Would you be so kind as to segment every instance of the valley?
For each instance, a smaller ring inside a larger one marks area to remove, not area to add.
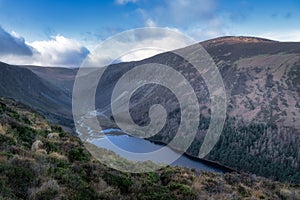
[[[224,165],[237,170],[271,178],[282,181],[288,181],[299,183],[300,177],[300,135],[300,108],[299,104],[300,78],[300,47],[299,43],[285,42],[278,42],[259,38],[243,37],[223,37],[200,43],[212,57],[218,67],[223,79],[227,97],[227,116],[221,137],[214,149],[205,159]],[[6,87],[0,88],[0,95],[10,97],[29,105],[44,115],[51,121],[67,127],[75,132],[71,114],[72,88],[76,75],[77,69],[52,68],[29,66],[14,66],[1,63],[0,74],[1,85]],[[95,98],[97,110],[101,115],[98,122],[105,128],[117,128],[111,113],[110,101],[113,89],[117,81],[124,73],[138,65],[149,63],[165,64],[181,72],[191,83],[196,92],[201,110],[199,129],[195,139],[187,152],[189,155],[197,157],[199,149],[207,130],[210,120],[210,105],[209,94],[201,75],[197,74],[190,66],[171,52],[166,52],[141,61],[114,64],[109,67],[100,81]],[[165,106],[169,112],[165,128],[148,140],[167,143],[172,139],[177,128],[180,114],[176,100],[163,88],[151,85],[141,88],[132,98],[130,112],[135,122],[140,125],[149,123],[147,116],[148,109],[154,103],[159,103]],[[185,51],[184,48],[177,51]]]
[[[0,97],[0,199],[136,199],[234,199],[248,198],[261,199],[300,199],[300,189],[299,185],[277,182],[264,178],[243,173],[228,173],[224,174],[193,170],[185,168],[167,166],[157,171],[139,174],[122,172],[110,168],[93,158],[79,138],[62,130],[59,126],[48,123],[45,118],[27,106],[11,99]],[[122,162],[128,169],[137,165],[105,149],[97,148],[104,155],[110,155],[110,164]],[[154,165],[148,161],[147,166]]]

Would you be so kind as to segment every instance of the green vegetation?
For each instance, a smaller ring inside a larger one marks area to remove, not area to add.
[[[75,147],[71,149],[68,153],[68,157],[71,162],[78,161],[86,162],[89,161],[91,157],[87,150],[82,147]]]
[[[80,199],[158,199],[239,199],[243,198],[254,199],[300,199],[300,186],[284,184],[245,174],[220,174],[204,172],[200,172],[178,167],[168,167],[152,172],[137,174],[124,173],[110,168],[94,159],[86,149],[80,140],[56,126],[51,126],[40,116],[16,105],[10,100],[0,99],[0,106],[2,110],[0,116],[0,199]],[[133,166],[132,162],[124,160],[110,151],[111,162],[124,162],[124,165]],[[18,113],[21,119],[25,117],[31,122],[29,124],[22,120],[17,121],[13,116],[8,114],[10,109]],[[148,167],[152,164],[147,162]]]
[[[247,125],[243,125],[233,126],[237,123],[234,120],[228,121],[224,128],[220,139],[214,149],[209,155],[209,159],[217,161],[225,165],[230,166],[236,169],[254,173],[263,176],[272,178],[276,180],[293,182],[294,183],[300,183],[300,159],[298,150],[299,142],[299,138],[296,134],[288,134],[294,131],[292,129],[282,128],[280,129],[273,125],[254,123]]]
[[[299,150],[300,138],[298,134],[291,134],[296,131],[291,128],[283,127],[278,127],[273,124],[265,124],[257,122],[252,122],[247,124],[234,118],[227,118],[219,140],[207,157],[206,159],[214,161],[237,170],[270,178],[277,181],[290,182],[300,184],[300,154]],[[206,132],[209,126],[210,120],[211,119],[200,116],[199,132],[200,131],[204,133],[195,139],[190,146],[187,151],[191,155],[197,157]],[[172,139],[172,135],[164,135],[160,134],[152,137],[151,140],[157,141],[161,141],[168,144]]]

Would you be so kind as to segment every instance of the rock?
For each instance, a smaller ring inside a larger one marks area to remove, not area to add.
[[[0,134],[4,134],[4,131],[2,125],[0,123]]]
[[[40,149],[38,150],[34,153],[41,155],[47,155],[48,154],[46,150],[44,149]]]
[[[37,140],[32,144],[31,149],[31,151],[35,152],[42,149],[43,147],[43,143],[41,142],[43,141]]]
[[[49,133],[47,136],[48,139],[55,139],[53,140],[59,139],[59,134],[57,133]]]

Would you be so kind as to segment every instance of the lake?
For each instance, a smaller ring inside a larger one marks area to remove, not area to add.
[[[164,158],[175,156],[180,157],[169,165],[176,166],[192,168],[200,170],[216,172],[222,173],[226,171],[223,167],[219,167],[216,165],[201,161],[200,159],[196,159],[186,155],[185,154],[181,155],[167,146],[151,142],[151,141],[140,138],[133,137],[128,135],[124,133],[118,129],[107,129],[102,131],[106,134],[106,137],[94,139],[90,142],[98,146],[110,150],[114,152],[120,156],[129,160],[136,161],[144,161],[150,159],[146,155],[144,160],[139,157],[132,156],[131,152],[139,155],[144,154],[151,152],[156,151],[164,147],[166,150],[163,157],[163,155],[155,157],[151,157],[150,161],[157,163],[162,163],[167,164]]]

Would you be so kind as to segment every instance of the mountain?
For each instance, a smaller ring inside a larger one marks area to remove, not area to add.
[[[59,88],[61,90],[70,98],[71,98],[74,81],[78,70],[77,68],[73,69],[68,68],[56,67],[46,67],[32,66],[28,65],[26,66],[21,66],[30,70],[38,76],[44,80]]]
[[[294,42],[279,42],[260,38],[248,37],[223,37],[205,41],[200,43],[210,55],[218,67],[224,83],[227,99],[227,110],[225,124],[220,139],[212,151],[204,158],[241,171],[249,172],[283,181],[289,181],[299,183],[300,177],[300,60],[300,43]],[[14,66],[0,63],[0,95],[15,98],[45,114],[48,119],[72,127],[71,118],[71,92],[77,69],[48,68],[29,66]],[[111,96],[117,81],[128,71],[142,64],[153,63],[165,64],[180,72],[190,83],[196,94],[201,109],[200,124],[196,137],[187,152],[190,156],[197,156],[210,122],[211,112],[211,105],[208,89],[202,76],[189,64],[172,52],[166,52],[141,61],[115,64],[110,65],[100,80],[96,95],[96,107],[103,116],[99,116],[99,121],[103,127],[116,127],[111,110]],[[131,99],[130,106],[130,113],[134,122],[142,126],[150,123],[149,108],[155,104],[162,104],[169,114],[165,125],[159,134],[147,139],[167,143],[174,137],[179,125],[181,113],[176,96],[166,88],[155,85],[146,85],[135,92]],[[174,51],[176,52],[192,52],[195,45]],[[127,85],[125,82],[122,87],[126,89]]]
[[[215,61],[223,80],[227,97],[227,115],[224,127],[220,139],[214,148],[205,159],[212,160],[235,169],[274,178],[280,180],[290,181],[299,183],[300,179],[300,68],[300,43],[290,42],[280,42],[250,37],[223,37],[200,43]],[[190,82],[197,96],[201,111],[200,123],[196,137],[187,153],[193,156],[197,156],[210,122],[211,103],[207,86],[201,75],[189,64],[182,58],[171,52],[166,52],[144,60],[136,62],[114,64],[108,67],[100,80],[96,96],[97,108],[99,112],[107,116],[99,119],[103,126],[107,125],[107,119],[112,119],[111,123],[115,122],[114,117],[111,113],[111,96],[117,82],[124,74],[139,65],[150,63],[167,65],[178,71]],[[167,89],[155,84],[144,86],[135,91],[130,100],[130,113],[134,122],[142,126],[150,123],[149,112],[151,105],[160,104],[165,108],[168,114],[166,124],[158,134],[148,139],[169,144],[178,129],[181,115],[178,101],[172,92]],[[177,50],[174,52],[193,52],[194,46]],[[122,91],[131,86],[130,79],[122,83]],[[164,78],[162,74],[157,74],[156,79]]]
[[[58,126],[49,124],[43,117],[29,107],[11,99],[0,97],[0,199],[240,199],[244,198],[259,199],[300,199],[300,187],[296,185],[285,184],[246,174],[229,173],[225,174],[202,172],[176,167],[167,167],[154,172],[139,174],[125,173],[111,169],[94,159],[85,148],[80,139],[64,131]],[[123,159],[111,152],[111,158],[130,166],[130,162]]]
[[[33,107],[46,116],[54,122],[59,122],[60,124],[69,126],[72,124],[71,103],[71,91],[64,89],[63,86],[64,81],[67,82],[67,70],[63,72],[65,80],[60,83],[59,80],[60,76],[59,75],[60,70],[64,69],[53,68],[31,67],[18,66],[10,65],[0,62],[0,96],[3,96],[13,98]],[[52,71],[56,71],[55,78],[50,76]],[[45,74],[48,74],[46,78]],[[59,83],[57,85],[54,83]]]

